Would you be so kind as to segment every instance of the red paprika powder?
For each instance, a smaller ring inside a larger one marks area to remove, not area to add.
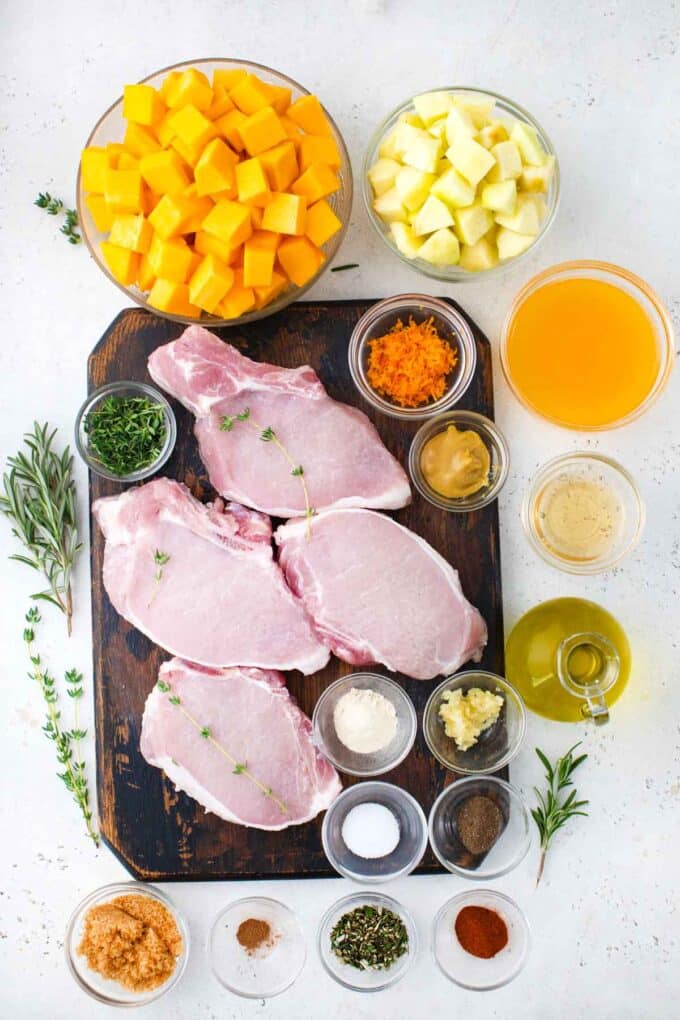
[[[492,958],[506,946],[508,941],[508,935],[506,923],[496,911],[480,906],[466,906],[460,910],[455,921],[455,932],[460,944],[465,951],[477,957],[487,959]]]

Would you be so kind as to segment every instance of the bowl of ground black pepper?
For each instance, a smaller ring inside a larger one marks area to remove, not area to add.
[[[177,432],[175,416],[166,398],[153,386],[136,382],[116,382],[101,387],[92,392],[79,410],[75,425],[75,441],[77,450],[91,471],[108,479],[128,483],[143,481],[155,473],[167,462],[175,446]]]
[[[266,897],[248,897],[231,903],[219,913],[215,920],[209,937],[208,950],[211,966],[216,978],[224,987],[238,995],[248,998],[269,998],[281,993],[295,981],[304,966],[306,955],[306,946],[301,928],[294,912],[283,903]]]
[[[487,880],[501,876],[511,871],[526,857],[531,841],[531,823],[529,811],[521,792],[506,781],[494,777],[479,776],[463,778],[445,788],[433,804],[428,823],[430,843],[435,854],[443,866],[453,873],[472,879]]]
[[[448,901],[441,907],[434,921],[432,947],[436,962],[442,971],[450,980],[467,989],[480,991],[496,989],[512,981],[525,965],[530,946],[530,931],[524,912],[511,898],[493,890],[484,890],[462,892]]]

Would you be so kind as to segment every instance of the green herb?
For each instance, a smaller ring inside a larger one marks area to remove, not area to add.
[[[220,428],[221,431],[232,431],[234,425],[234,421],[233,417],[224,415],[221,419]]]
[[[571,777],[576,769],[589,755],[583,754],[574,759],[573,754],[580,742],[572,746],[552,767],[547,757],[539,748],[534,749],[544,767],[548,786],[548,790],[544,793],[533,787],[540,805],[532,810],[532,815],[539,831],[541,854],[536,882],[538,886],[543,872],[546,854],[555,833],[573,816],[587,816],[587,812],[580,810],[590,802],[586,800],[576,800],[577,794],[575,788],[560,801],[560,796],[565,789],[573,785]]]
[[[154,575],[154,585],[151,595],[147,604],[147,609],[151,606],[157,594],[163,575],[163,569],[170,559],[170,555],[160,550],[156,549],[153,557],[153,561],[156,565],[156,569]]]
[[[109,395],[88,413],[84,421],[84,430],[87,435],[90,451],[103,466],[117,476],[126,476],[147,467],[159,458],[167,438],[167,428],[164,409],[161,405],[146,397]]]
[[[0,497],[0,510],[12,523],[12,532],[26,548],[27,555],[16,554],[10,557],[41,572],[48,581],[49,589],[30,596],[35,600],[49,601],[65,614],[68,634],[71,634],[73,609],[71,577],[75,557],[82,545],[78,541],[76,513],[76,493],[72,473],[73,459],[67,446],[60,456],[52,447],[56,429],[50,432],[47,424],[39,425],[36,421],[33,432],[25,435],[26,450],[8,458],[9,471],[3,475],[3,493]]]
[[[262,441],[267,442],[273,441],[277,438],[275,433],[271,426],[268,426],[262,430],[260,437]]]
[[[266,797],[270,799],[276,804],[283,815],[289,815],[288,810],[284,802],[274,795],[271,787],[264,784],[252,774],[245,763],[239,763],[223,745],[215,739],[209,726],[198,721],[183,705],[180,698],[172,692],[172,687],[167,681],[157,680],[157,689],[163,694],[169,695],[168,701],[180,710],[183,715],[204,739],[208,740],[222,756],[226,758],[232,766],[233,774],[243,776],[255,786]]]
[[[65,221],[60,230],[67,238],[70,244],[75,245],[80,243],[82,239],[76,228],[78,227],[78,217],[77,212],[73,209],[67,209],[65,212]]]
[[[53,216],[58,214],[63,207],[63,203],[60,199],[52,197],[48,191],[44,193],[40,193],[34,203],[38,207],[45,210],[48,214]]]
[[[34,203],[38,207],[45,210],[49,215],[54,216],[64,210],[65,221],[59,231],[66,236],[70,244],[74,245],[80,243],[82,239],[81,235],[77,232],[78,222],[78,216],[76,210],[72,209],[64,209],[62,200],[51,196],[49,192],[40,193]]]
[[[393,911],[387,908],[364,905],[344,914],[333,927],[330,937],[331,947],[336,956],[345,964],[363,970],[385,970],[408,951],[409,942],[407,930],[401,917]]]
[[[62,714],[58,707],[58,694],[55,680],[42,663],[41,657],[35,649],[35,627],[41,620],[38,608],[33,606],[25,616],[26,626],[23,632],[23,638],[32,669],[28,674],[29,678],[38,683],[47,709],[46,721],[42,729],[46,736],[56,744],[57,761],[64,771],[57,773],[79,807],[84,819],[88,836],[98,847],[100,840],[89,805],[89,790],[82,753],[81,741],[86,737],[86,730],[79,728],[78,704],[83,695],[82,674],[73,669],[65,672],[66,693],[73,702],[73,729],[63,728]]]
[[[331,272],[338,272],[356,268],[360,267],[358,263],[349,263],[345,264],[331,268]]]

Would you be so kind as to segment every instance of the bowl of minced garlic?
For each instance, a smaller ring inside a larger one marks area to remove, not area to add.
[[[112,1006],[142,1005],[160,997],[176,984],[184,970],[188,955],[188,933],[184,920],[169,899],[154,888],[141,883],[130,882],[106,886],[89,895],[75,910],[69,922],[65,944],[68,965],[75,979],[86,992],[99,1001]]]

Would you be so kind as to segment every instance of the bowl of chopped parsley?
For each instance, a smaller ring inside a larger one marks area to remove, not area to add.
[[[322,962],[328,973],[341,984],[356,991],[376,992],[397,982],[406,972],[416,954],[417,946],[417,933],[413,919],[403,906],[391,897],[376,893],[361,892],[344,897],[331,906],[322,920],[318,935],[318,946]]]
[[[91,471],[105,478],[128,483],[142,481],[157,472],[166,462],[174,449],[177,433],[175,416],[168,402],[162,394],[152,386],[137,382],[122,381],[101,386],[90,394],[78,413],[75,426],[75,442],[79,453]]]

